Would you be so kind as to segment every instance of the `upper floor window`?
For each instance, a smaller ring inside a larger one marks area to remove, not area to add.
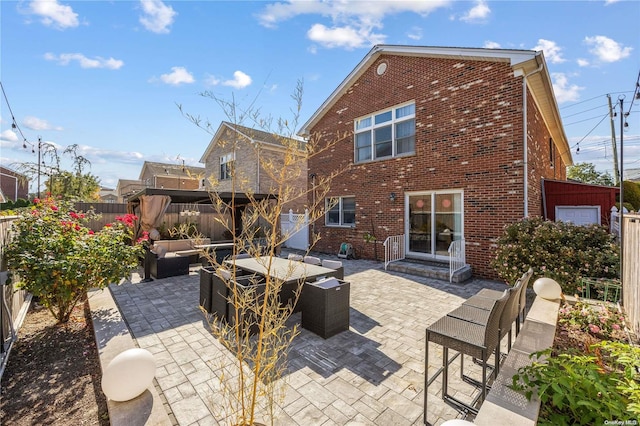
[[[352,197],[346,197],[326,198],[326,211],[325,224],[331,226],[351,226],[355,225],[355,207],[356,209],[355,197],[351,196]]]
[[[219,179],[224,180],[231,179],[232,175],[232,170],[235,157],[234,153],[229,153],[220,157],[220,174]]]
[[[390,109],[377,112],[371,115],[356,119],[354,123],[355,142],[354,155],[356,163],[378,159],[395,157],[415,152],[415,103],[411,103],[397,106]]]

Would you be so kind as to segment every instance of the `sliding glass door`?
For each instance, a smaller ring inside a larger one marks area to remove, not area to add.
[[[463,191],[430,191],[422,192],[405,193],[405,214],[407,254],[417,257],[448,258],[448,249],[452,241],[463,239]]]

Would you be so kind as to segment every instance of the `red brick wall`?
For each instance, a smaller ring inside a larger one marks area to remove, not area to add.
[[[467,261],[478,276],[496,277],[488,264],[493,255],[492,244],[501,233],[504,225],[519,220],[523,215],[523,143],[522,78],[515,78],[508,63],[424,58],[383,55],[345,93],[311,131],[329,138],[337,131],[353,132],[353,119],[412,100],[416,106],[416,155],[353,165],[353,137],[346,138],[327,154],[309,161],[309,172],[322,176],[337,168],[348,169],[332,182],[330,196],[354,195],[356,199],[356,226],[352,228],[325,227],[323,220],[315,223],[315,230],[322,236],[315,249],[322,252],[337,253],[341,242],[353,243],[361,257],[373,257],[373,244],[364,244],[363,233],[373,231],[379,241],[383,241],[387,236],[404,234],[404,194],[408,191],[424,191],[450,189],[464,190],[464,233],[467,243]],[[536,141],[543,139],[542,120],[530,118]],[[381,77],[374,72],[379,63],[385,61],[389,67]],[[538,155],[539,145],[531,144],[530,157]],[[389,200],[391,191],[399,196],[394,203]],[[378,255],[383,256],[381,243],[378,247]],[[532,178],[530,184],[540,186]],[[536,105],[529,103],[531,111]]]

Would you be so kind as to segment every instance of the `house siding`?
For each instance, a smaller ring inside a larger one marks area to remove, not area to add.
[[[416,132],[415,155],[353,165],[354,149],[353,135],[338,143],[331,152],[309,161],[309,172],[322,176],[337,168],[347,170],[332,181],[330,196],[356,196],[356,223],[354,228],[327,227],[321,219],[313,225],[321,237],[315,249],[321,252],[338,253],[340,242],[349,242],[355,245],[359,257],[374,258],[374,246],[363,242],[364,233],[373,233],[381,243],[388,236],[404,234],[404,194],[409,191],[464,190],[464,234],[467,244],[467,260],[477,275],[492,278],[497,276],[489,265],[497,237],[501,234],[504,225],[519,220],[524,213],[522,77],[515,78],[509,63],[390,55],[381,55],[345,92],[310,131],[328,139],[338,132],[353,132],[354,119],[409,101],[415,101]],[[537,166],[539,152],[548,140],[548,134],[533,102],[529,102],[530,164],[536,164],[536,171],[529,171],[529,214],[542,214],[539,178],[550,173]],[[387,62],[387,71],[377,76],[376,69],[381,62]],[[397,201],[389,201],[391,191],[397,194]],[[383,252],[380,242],[377,248],[379,258]]]
[[[245,139],[238,139],[232,130],[227,128],[212,148],[205,160],[206,176],[205,187],[220,192],[232,192],[232,179],[220,180],[220,157],[234,151],[233,144],[237,141],[235,148],[236,172],[239,179],[236,183],[236,192],[244,192],[249,189],[255,193],[272,194],[276,192],[273,180],[268,175],[260,166],[259,157],[264,161],[282,164],[283,151],[269,148],[257,147]],[[307,166],[306,161],[301,161],[299,166],[301,171],[298,180],[289,183],[293,186],[302,190],[306,188]],[[306,204],[306,197],[284,204],[284,211],[291,209],[296,213],[304,212]],[[213,187],[211,181],[216,182]]]

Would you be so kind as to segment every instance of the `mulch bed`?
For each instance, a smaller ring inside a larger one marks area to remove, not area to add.
[[[79,305],[74,309],[68,324],[57,324],[50,311],[33,302],[18,332],[18,338],[10,354],[8,363],[2,378],[0,408],[0,425],[94,425],[109,426],[109,421],[106,399],[101,390],[101,370],[98,353],[95,341],[88,302]]]

